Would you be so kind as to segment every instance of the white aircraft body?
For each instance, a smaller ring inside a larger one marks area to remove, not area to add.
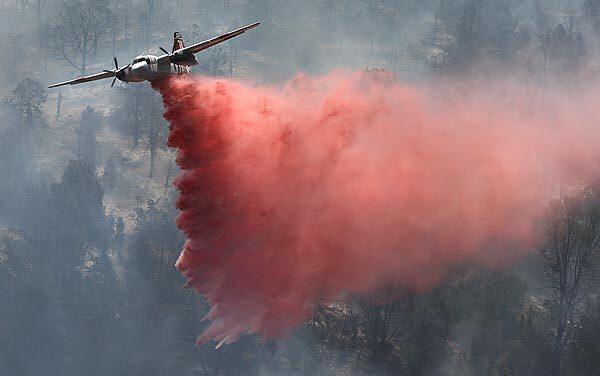
[[[114,59],[115,65],[115,69],[111,70],[104,70],[103,72],[67,81],[54,84],[48,87],[52,88],[67,85],[73,85],[114,77],[111,87],[114,86],[117,79],[124,82],[135,82],[152,81],[158,79],[185,74],[191,74],[190,66],[194,66],[198,64],[195,54],[216,45],[238,36],[253,28],[259,26],[260,22],[257,22],[214,38],[185,47],[183,40],[179,32],[174,32],[174,40],[172,52],[168,53],[164,48],[159,47],[165,54],[160,56],[148,55],[142,55],[138,56],[129,64],[123,67],[119,68],[116,56]]]

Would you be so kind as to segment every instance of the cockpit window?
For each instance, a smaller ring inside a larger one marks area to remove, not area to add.
[[[134,65],[136,63],[145,62],[148,64],[152,64],[152,60],[151,57],[147,56],[137,56],[133,61]]]
[[[140,55],[136,57],[135,57],[133,61],[133,64],[143,62],[145,62],[150,65],[151,64],[152,64],[157,60],[151,56],[148,56]]]

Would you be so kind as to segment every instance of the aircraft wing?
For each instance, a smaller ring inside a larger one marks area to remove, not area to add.
[[[67,81],[54,84],[49,86],[49,88],[51,88],[68,85],[72,85],[79,84],[92,81],[114,77],[116,77],[115,76],[114,72],[101,72],[103,73],[99,73]]]
[[[191,53],[194,54],[202,51],[240,35],[251,29],[252,29],[260,25],[260,21],[252,24],[219,36],[208,40],[185,47],[175,51],[171,54],[167,54],[163,55],[158,58],[159,63],[172,58],[179,55],[180,56],[186,55]]]
[[[180,52],[184,54],[189,53],[197,53],[204,50],[238,36],[246,32],[246,31],[256,27],[260,25],[260,21],[255,23],[230,32],[203,42],[197,43],[184,48],[174,52]]]

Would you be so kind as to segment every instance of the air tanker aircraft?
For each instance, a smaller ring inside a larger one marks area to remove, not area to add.
[[[158,48],[165,53],[161,56],[147,55],[141,55],[136,57],[133,62],[121,68],[118,65],[117,58],[114,56],[115,70],[104,70],[103,72],[55,84],[48,86],[52,88],[67,85],[73,85],[107,78],[114,77],[111,87],[114,86],[117,79],[126,82],[136,82],[151,81],[162,78],[191,73],[190,66],[196,66],[198,62],[194,54],[204,50],[240,35],[253,28],[257,27],[261,23],[257,22],[214,38],[186,47],[184,45],[183,38],[179,32],[174,32],[174,41],[172,52],[168,53],[163,47]]]

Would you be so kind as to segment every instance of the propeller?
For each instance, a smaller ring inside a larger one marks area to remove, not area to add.
[[[159,49],[166,54],[170,54],[167,50],[160,46],[159,45]]]
[[[119,69],[118,61],[116,57],[113,57],[115,66],[115,70],[104,70],[104,72],[113,74],[114,78],[111,84],[111,89],[115,85],[117,78],[121,80],[123,75],[124,77],[123,70],[128,67],[127,66],[120,68]]]
[[[117,58],[115,55],[113,58],[114,60],[116,73],[118,74],[119,70],[119,66],[118,63]],[[111,84],[111,88],[113,88],[115,84],[117,79],[117,75],[116,74]]]

